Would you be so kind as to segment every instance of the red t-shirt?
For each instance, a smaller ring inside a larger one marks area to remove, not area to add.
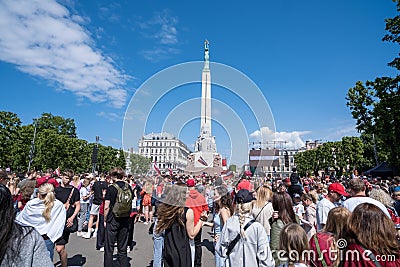
[[[251,185],[250,181],[249,181],[245,179],[244,179],[238,184],[237,189],[238,191],[242,189],[245,189],[251,191],[251,189],[252,185]]]
[[[351,243],[347,248],[346,255],[348,255],[347,260],[345,255],[344,257],[345,259],[343,263],[343,267],[376,267],[376,266],[370,257],[367,256],[364,248],[357,244]],[[376,259],[382,267],[395,267],[400,266],[399,252],[394,259],[392,255],[380,255],[373,252]],[[358,260],[355,255],[359,256]]]
[[[26,204],[30,199],[23,199],[21,194],[19,194],[16,199],[16,201],[21,202],[22,204],[22,205],[19,209],[22,211],[24,208]]]
[[[194,216],[194,224],[196,225],[200,219],[200,217],[203,211],[207,211],[209,210],[208,205],[204,196],[196,190],[194,189],[193,189],[189,191],[189,196],[186,201],[186,206],[191,209],[193,210]]]
[[[311,259],[312,265],[313,266],[319,267],[323,267],[322,260],[320,260],[321,256],[322,255],[319,255],[315,241],[315,235],[317,238],[318,242],[321,253],[325,257],[323,257],[327,265],[328,266],[332,266],[334,258],[335,253],[331,252],[333,245],[335,241],[333,234],[324,232],[320,232],[318,233],[317,233],[311,238],[309,242],[311,251],[314,251],[315,257],[315,259]]]

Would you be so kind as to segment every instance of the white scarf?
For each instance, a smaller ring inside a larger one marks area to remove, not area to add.
[[[23,210],[19,214],[16,219],[23,224],[28,225],[33,227],[42,235],[46,234],[53,243],[62,235],[66,221],[66,210],[64,205],[59,200],[55,199],[53,207],[50,214],[51,218],[49,222],[46,222],[44,217],[42,215],[44,208],[45,208],[44,201],[39,199],[38,197],[27,202]]]

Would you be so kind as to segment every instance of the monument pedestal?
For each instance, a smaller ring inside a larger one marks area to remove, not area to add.
[[[215,152],[208,152],[196,151],[198,152],[191,153],[188,157],[188,163],[185,169],[185,174],[196,175],[200,175],[205,174],[212,176],[216,175],[220,175],[223,170],[222,167],[222,160],[220,154]]]

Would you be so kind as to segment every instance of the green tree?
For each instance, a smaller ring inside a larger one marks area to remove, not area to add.
[[[50,129],[55,130],[58,134],[65,135],[72,138],[76,138],[77,137],[76,132],[76,126],[74,120],[70,118],[64,118],[60,116],[56,116],[51,114],[52,113],[43,113],[40,118],[36,119],[35,119],[33,124],[38,123],[37,126],[39,132],[42,129]]]
[[[104,146],[100,144],[98,144],[98,159],[97,170],[101,173],[107,172],[113,168],[116,167],[120,167],[124,169],[125,169],[126,165],[124,154],[122,150],[123,149],[116,149],[110,146]],[[95,145],[93,144],[92,148]]]
[[[149,158],[147,158],[138,154],[132,154],[130,155],[131,167],[131,172],[135,174],[141,175],[145,174],[149,171],[150,167],[151,159]]]
[[[389,164],[397,170],[400,170],[400,146],[398,145],[400,141],[400,99],[399,86],[400,76],[396,74],[396,77],[379,77],[372,81],[366,81],[365,84],[359,80],[354,87],[349,89],[346,99],[348,108],[350,108],[353,118],[356,119],[357,130],[361,133],[368,135],[374,135],[376,143],[382,144],[378,148],[387,156]],[[393,18],[386,19],[386,30],[389,32],[384,36],[383,41],[391,42],[400,45],[400,15]],[[394,67],[397,71],[400,70],[400,58],[397,56],[392,62],[388,63],[389,66]],[[397,10],[400,11],[400,4],[397,0]],[[385,159],[379,158],[380,161]]]
[[[21,122],[17,114],[10,112],[4,111],[0,111],[0,168],[5,168],[13,164],[13,159],[12,155],[13,145],[14,140],[18,140],[19,136],[19,133]]]

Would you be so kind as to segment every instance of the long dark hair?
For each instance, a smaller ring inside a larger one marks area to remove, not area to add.
[[[0,243],[0,266],[5,258],[8,260],[15,259],[15,258],[19,253],[21,246],[22,242],[21,241],[25,236],[23,229],[24,227],[19,224],[14,222],[15,218],[15,214],[13,206],[13,201],[11,193],[8,188],[4,184],[0,184]],[[31,232],[33,228],[31,228],[27,234]]]
[[[292,223],[296,223],[296,218],[295,214],[293,210],[292,201],[288,193],[284,192],[277,192],[273,194],[272,199],[272,204],[274,211],[278,211],[279,219],[281,219],[284,223],[285,224],[292,222]]]
[[[162,201],[162,202],[158,208],[157,213],[157,225],[155,231],[158,233],[160,233],[166,229],[170,228],[176,222],[181,226],[185,227],[182,217],[183,216],[186,199],[186,195],[187,191],[186,185],[182,183],[179,183],[175,185],[165,185],[164,192],[166,196]]]
[[[374,205],[369,203],[364,203],[357,206],[351,214],[348,223],[349,241],[353,243],[357,243],[372,251],[382,255],[396,255],[396,258],[399,257],[399,253],[400,247],[396,239],[396,230],[392,221],[385,214],[381,209]]]
[[[225,208],[229,209],[230,213],[230,215],[231,217],[234,213],[233,200],[231,196],[231,195],[226,188],[221,186],[218,186],[215,188],[220,196],[220,200],[221,206],[217,203],[215,203],[215,211],[218,212],[219,212],[220,208]]]

